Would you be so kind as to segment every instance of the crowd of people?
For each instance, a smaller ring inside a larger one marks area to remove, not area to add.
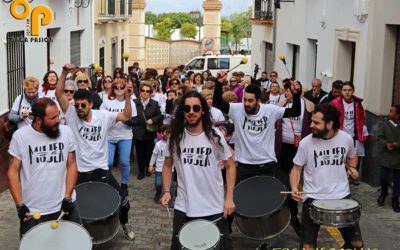
[[[359,185],[359,173],[368,133],[362,99],[354,95],[355,85],[349,81],[335,80],[329,93],[322,90],[321,80],[314,78],[308,91],[295,79],[279,79],[277,71],[262,72],[261,78],[256,79],[241,72],[220,72],[213,76],[210,71],[198,73],[186,70],[185,66],[165,69],[161,76],[156,69],[142,69],[135,62],[125,74],[121,68],[116,68],[112,75],[105,74],[100,66],[93,74],[67,63],[59,75],[54,71],[45,72],[42,84],[35,77],[27,77],[23,83],[23,93],[16,98],[8,119],[18,124],[18,129],[14,134],[8,150],[11,158],[8,174],[10,190],[14,199],[20,221],[20,237],[34,226],[32,213],[41,212],[41,222],[55,219],[63,210],[67,215],[65,219],[80,223],[75,202],[75,185],[92,181],[104,182],[115,188],[120,196],[120,223],[126,237],[133,241],[135,236],[129,221],[129,181],[132,177],[131,162],[135,154],[139,172],[135,174],[138,181],[154,175],[155,192],[154,200],[166,207],[174,207],[173,235],[170,249],[181,249],[181,244],[176,236],[185,223],[200,218],[215,221],[222,235],[223,249],[234,249],[230,235],[233,216],[235,210],[234,193],[235,184],[255,176],[264,175],[277,177],[293,194],[288,203],[291,215],[290,221],[304,248],[316,248],[319,226],[308,217],[311,202],[316,199],[337,199],[350,198],[349,184]],[[379,206],[383,205],[388,194],[389,174],[393,170],[393,182],[392,207],[395,212],[400,212],[400,105],[394,105],[391,110],[379,136],[379,144],[384,157],[381,157],[381,193],[377,201]],[[341,231],[347,247],[361,249],[363,245],[360,229],[357,223]],[[310,192],[321,192],[327,195],[303,195],[299,190],[299,186]],[[121,178],[115,178],[110,170],[116,166],[120,167]],[[298,202],[303,202],[301,219],[298,216]],[[177,182],[177,190],[172,189],[172,182]],[[323,160],[317,158],[323,154]]]

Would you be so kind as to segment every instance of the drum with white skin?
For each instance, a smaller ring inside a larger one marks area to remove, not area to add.
[[[361,214],[361,205],[357,201],[350,199],[325,199],[321,200],[314,200],[310,206],[309,215],[313,222],[320,225],[333,226],[340,228],[345,227],[351,226],[355,224],[359,221]]]
[[[92,243],[91,238],[88,232],[83,227],[76,223],[68,221],[59,221],[57,229],[52,229],[51,226],[52,221],[48,221],[40,224],[34,227],[27,232],[22,239],[20,243],[19,249],[22,250],[78,250],[92,250]]]
[[[189,222],[184,225],[181,229],[178,235],[179,241],[182,246],[182,249],[193,250],[199,250],[220,249],[220,232],[217,226],[212,222],[205,220],[201,219],[197,219]]]

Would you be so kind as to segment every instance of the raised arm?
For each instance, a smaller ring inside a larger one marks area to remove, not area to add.
[[[226,114],[228,114],[230,106],[229,103],[225,102],[222,98],[223,90],[222,92],[223,82],[227,75],[226,76],[226,72],[219,72],[218,74],[219,76],[215,86],[213,98],[213,106],[219,109]]]
[[[73,73],[76,69],[76,67],[72,64],[67,64],[63,67],[61,75],[59,77],[56,87],[56,94],[57,100],[63,112],[66,112],[69,106],[69,103],[67,98],[63,93],[65,85],[66,78],[69,73]]]
[[[298,81],[292,81],[291,91],[293,95],[293,104],[291,108],[287,108],[284,113],[283,118],[296,117],[301,115],[301,97],[299,91],[300,89],[300,85],[296,82]]]

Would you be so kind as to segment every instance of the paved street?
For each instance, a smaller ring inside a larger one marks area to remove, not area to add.
[[[172,218],[169,218],[166,210],[159,205],[153,202],[153,177],[147,177],[143,180],[139,181],[132,176],[129,191],[131,204],[130,219],[136,235],[136,239],[133,243],[125,240],[121,232],[111,242],[93,248],[97,250],[117,250],[139,249],[137,250],[169,249],[169,245],[171,236]],[[376,206],[377,189],[362,183],[359,187],[352,187],[353,197],[359,200],[362,204],[361,228],[366,248],[384,250],[398,249],[400,245],[396,239],[400,230],[400,214],[395,214],[390,207],[390,202],[387,200],[383,208]],[[10,193],[6,191],[0,194],[0,250],[17,249],[19,240],[18,237],[18,230],[17,217]],[[290,225],[285,232],[277,239],[272,242],[272,246],[277,249],[282,248],[288,248],[290,249],[299,247],[299,241]],[[323,228],[320,232],[319,239],[319,247],[324,247],[328,249],[339,247],[340,238],[335,236],[336,230]],[[256,249],[259,243],[245,238],[234,229],[233,238],[235,249]],[[120,176],[116,169],[116,176]]]

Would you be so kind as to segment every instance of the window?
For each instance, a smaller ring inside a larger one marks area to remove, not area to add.
[[[195,59],[189,63],[187,67],[188,70],[203,70],[204,68],[204,59]]]
[[[99,62],[100,66],[104,69],[103,70],[105,69],[104,65],[105,67],[105,61],[104,57],[105,55],[105,51],[104,47],[103,47],[99,49]]]
[[[132,0],[128,0],[128,15],[132,15]]]
[[[208,61],[208,68],[209,70],[222,69],[229,69],[230,63],[230,59],[228,58],[209,58]]]
[[[121,68],[125,69],[124,68],[124,58],[123,56],[125,48],[124,47],[124,39],[121,39]]]
[[[22,94],[23,85],[22,84],[25,77],[25,54],[24,31],[19,31],[15,32],[7,32],[7,72],[8,94],[8,101],[9,109],[11,110],[13,103],[15,99],[18,95]]]
[[[108,0],[108,14],[111,15],[115,15],[115,0]]]
[[[71,63],[75,65],[76,66],[80,66],[81,64],[81,43],[80,38],[81,32],[79,31],[73,31],[75,32],[71,32],[70,45],[70,51]]]
[[[120,15],[123,16],[125,15],[125,0],[120,0]]]

